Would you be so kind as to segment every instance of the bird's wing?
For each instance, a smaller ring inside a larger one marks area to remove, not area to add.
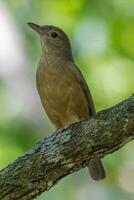
[[[94,116],[96,113],[94,104],[90,91],[86,82],[81,72],[77,66],[75,64],[75,68],[73,65],[72,69],[76,71],[75,72],[77,75],[80,82],[82,88],[84,92],[84,93],[89,105],[89,110],[91,115]]]
[[[77,66],[73,66],[72,69],[73,70],[75,70],[75,74],[77,74],[77,77],[80,82],[80,84],[84,92],[86,98],[88,102],[89,107],[89,111],[92,116],[94,116],[96,113],[95,108],[92,97],[86,82],[82,74]],[[91,177],[95,180],[101,180],[105,178],[105,170],[101,161],[100,158],[94,158],[96,159],[91,159],[89,162],[88,167]]]

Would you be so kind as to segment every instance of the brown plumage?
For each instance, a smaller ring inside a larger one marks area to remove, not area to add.
[[[45,26],[40,26],[33,23],[29,23],[30,27],[31,27],[39,33],[41,39],[42,49],[42,55],[38,66],[37,73],[37,87],[41,100],[43,106],[49,118],[52,122],[55,125],[56,129],[63,128],[71,124],[79,121],[85,118],[90,117],[95,115],[95,109],[92,98],[87,85],[80,71],[73,61],[73,59],[70,42],[66,34],[60,29],[56,27],[47,25]],[[100,180],[105,177],[105,173],[101,162],[99,158],[95,158],[97,159],[90,160],[88,167],[91,175],[94,180]]]

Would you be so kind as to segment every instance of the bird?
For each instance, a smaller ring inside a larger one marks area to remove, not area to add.
[[[40,60],[37,69],[36,78],[37,88],[43,107],[47,114],[49,119],[53,124],[55,126],[56,130],[64,128],[83,119],[94,117],[96,113],[94,103],[88,86],[80,70],[75,63],[72,53],[71,44],[69,39],[67,35],[61,28],[51,25],[39,25],[32,22],[28,22],[28,24],[33,30],[37,32],[40,37],[42,52]],[[99,157],[89,160],[88,166],[89,172],[93,180],[97,181],[101,180],[105,178],[105,170],[103,166],[102,162]]]

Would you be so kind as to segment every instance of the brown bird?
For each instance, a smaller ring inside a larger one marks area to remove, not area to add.
[[[72,54],[71,46],[68,38],[64,31],[57,27],[49,25],[40,26],[36,24],[32,23],[28,23],[30,27],[36,31],[40,36],[42,49],[42,53],[40,61],[38,66],[37,73],[37,87],[39,95],[41,99],[42,104],[51,122],[55,125],[56,129],[59,129],[86,118],[94,116],[96,114],[95,109],[91,95],[89,89],[83,76],[77,66],[75,65]],[[102,180],[105,176],[105,172],[102,164],[99,158],[89,160],[89,164],[88,166],[91,177],[95,180]]]

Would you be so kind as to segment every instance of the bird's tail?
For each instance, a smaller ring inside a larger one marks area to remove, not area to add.
[[[98,159],[95,158],[93,160],[92,158],[89,162],[89,165],[88,166],[89,172],[92,178],[97,181],[104,179],[106,175],[105,176],[105,171],[102,163],[101,160],[97,158]]]

